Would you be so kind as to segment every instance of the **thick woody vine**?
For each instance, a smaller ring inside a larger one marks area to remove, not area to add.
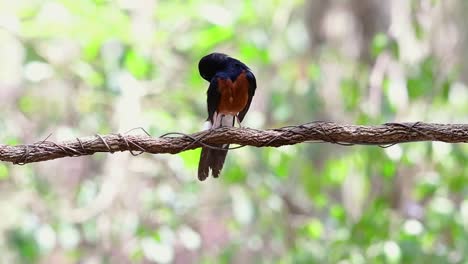
[[[347,146],[354,145],[374,145],[382,147],[387,147],[395,144],[420,141],[440,141],[450,143],[468,143],[468,124],[439,124],[418,122],[414,123],[388,123],[381,125],[370,126],[358,125],[343,125],[332,122],[316,121],[310,123],[273,129],[261,130],[249,128],[230,128],[224,127],[217,129],[188,134],[175,132],[156,137],[151,136],[143,129],[133,129],[132,133],[138,130],[142,132],[139,136],[128,133],[122,133],[103,135],[97,135],[79,138],[61,142],[54,142],[46,139],[30,144],[25,144],[12,146],[0,144],[0,161],[10,162],[14,164],[24,164],[61,158],[91,155],[98,152],[106,152],[110,153],[128,151],[135,156],[144,153],[158,154],[165,153],[175,154],[184,151],[201,147],[217,148],[212,145],[221,144],[237,144],[236,148],[247,146],[262,147],[277,147],[302,143],[310,143],[325,142]]]

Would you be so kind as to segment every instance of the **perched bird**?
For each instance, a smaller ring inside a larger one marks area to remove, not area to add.
[[[207,93],[207,104],[209,129],[214,129],[223,126],[234,126],[235,120],[240,124],[245,116],[249,108],[256,89],[256,80],[254,75],[246,65],[238,60],[221,53],[213,53],[203,57],[200,61],[198,66],[201,77],[210,83]],[[200,158],[198,170],[198,179],[202,181],[208,177],[210,169],[214,177],[218,177],[223,166],[229,146],[228,144],[214,146],[221,149],[216,149],[203,147]]]

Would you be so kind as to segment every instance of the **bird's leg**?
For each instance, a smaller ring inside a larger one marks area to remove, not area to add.
[[[225,114],[220,114],[221,118],[220,116],[220,125],[218,126],[222,127],[223,125],[223,120],[225,116]]]
[[[218,127],[219,120],[218,116],[218,112],[215,111],[213,115],[213,120],[212,129],[214,129]]]

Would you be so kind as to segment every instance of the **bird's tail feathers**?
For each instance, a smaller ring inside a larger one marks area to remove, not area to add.
[[[198,171],[198,179],[202,181],[206,179],[209,175],[210,169],[212,174],[214,178],[218,177],[221,171],[229,148],[229,144],[222,145],[213,145],[213,147],[226,149],[224,150],[205,147],[202,148],[199,164]],[[223,126],[234,126],[234,121],[235,116],[231,115],[225,115],[223,116],[219,115],[215,115],[215,119],[213,122],[216,127],[213,126],[210,121],[205,122],[205,126],[204,127],[208,129],[212,128],[214,129]]]

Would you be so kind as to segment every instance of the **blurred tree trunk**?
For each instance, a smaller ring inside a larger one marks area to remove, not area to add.
[[[342,40],[351,42],[355,41],[360,44],[358,48],[360,60],[367,63],[372,64],[372,59],[370,56],[370,45],[375,34],[379,32],[384,32],[388,29],[390,16],[389,13],[391,1],[367,0],[335,1],[310,0],[306,6],[306,25],[308,29],[311,41],[312,48],[315,49],[317,45],[326,44],[331,40],[327,37],[327,33],[324,27],[324,19],[329,15],[331,10],[336,9],[340,9],[347,10],[352,17],[354,26],[354,39]]]
[[[461,59],[458,62],[460,66],[460,78],[464,83],[468,83],[468,30],[467,32],[468,24],[468,20],[466,19],[466,15],[468,12],[468,1],[455,1],[455,17],[454,21],[456,21],[457,25],[458,33],[460,34],[457,45],[457,52],[461,56],[456,56]],[[453,15],[449,14],[450,18]]]
[[[348,2],[357,22],[358,26],[360,29],[361,40],[360,57],[362,61],[369,64],[373,63],[370,53],[372,42],[372,40],[376,33],[384,32],[388,29],[389,23],[389,13],[391,1],[369,0],[353,0]]]

